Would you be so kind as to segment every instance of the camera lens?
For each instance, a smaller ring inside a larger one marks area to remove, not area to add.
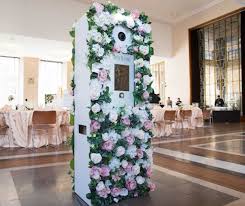
[[[125,33],[121,32],[119,32],[118,35],[119,40],[124,41],[125,41],[126,37]]]

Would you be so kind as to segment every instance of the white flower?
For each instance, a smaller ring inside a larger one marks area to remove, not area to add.
[[[143,78],[143,83],[147,86],[152,82],[152,78],[148,75],[144,75]]]
[[[104,133],[103,135],[102,133],[102,138],[104,141],[108,141],[110,138],[108,133]]]
[[[117,203],[118,203],[119,199],[117,198],[113,198],[113,201]]]
[[[140,166],[137,164],[132,167],[132,171],[134,175],[138,175],[140,172]]]
[[[104,54],[104,49],[98,44],[94,44],[92,47],[92,49],[98,57],[102,57]]]
[[[143,42],[143,37],[139,35],[134,35],[133,37],[136,41],[141,42]]]
[[[103,12],[99,13],[95,15],[94,20],[97,26],[102,27],[102,28],[106,25],[110,25],[112,22],[112,18],[109,12]]]
[[[144,61],[141,57],[140,59],[136,59],[134,62],[134,63],[137,69],[138,68],[145,66],[144,65]]]
[[[114,131],[110,131],[109,136],[112,141],[113,139],[114,144],[116,144],[118,140],[119,138],[120,140],[120,135],[118,134],[113,130]]]
[[[133,135],[139,139],[142,140],[144,139],[145,134],[143,130],[137,129],[136,128],[132,130]]]
[[[117,121],[118,117],[117,111],[114,109],[110,112],[109,116],[109,120],[114,123]]]
[[[123,160],[121,163],[122,167],[125,169],[128,165],[128,161],[127,160]]]
[[[106,103],[102,105],[101,108],[104,114],[107,115],[109,114],[112,109],[112,105],[108,103]]]
[[[101,89],[102,91],[102,86],[98,80],[96,79],[94,79],[90,81],[90,96],[91,100],[98,100],[99,96],[100,98]]]
[[[122,137],[126,137],[130,135],[131,134],[131,130],[127,129],[125,129],[122,133]]]
[[[126,188],[122,188],[120,194],[120,196],[128,196],[128,190]]]
[[[121,146],[119,146],[116,150],[116,156],[119,157],[125,154],[125,148]]]
[[[149,52],[149,46],[140,45],[139,50],[143,55],[147,55]]]
[[[111,170],[114,170],[120,168],[120,160],[117,158],[112,158],[109,163],[109,166]]]
[[[141,176],[137,176],[136,178],[136,182],[140,185],[144,183],[145,182],[145,178],[144,178]]]
[[[110,187],[112,184],[110,180],[106,180],[105,182],[105,186],[108,187]]]
[[[142,21],[139,19],[137,19],[136,22],[137,25],[140,26],[142,25]]]
[[[139,31],[142,31],[146,33],[150,33],[151,32],[151,28],[150,24],[141,24],[143,25],[139,25]]]
[[[95,164],[99,164],[97,163],[101,162],[102,158],[101,154],[97,153],[93,153],[89,156],[91,157],[91,161]]]
[[[101,191],[106,188],[104,183],[105,182],[101,181],[97,184],[96,189],[96,191]]]
[[[98,103],[94,104],[91,108],[91,109],[93,112],[94,113],[98,113],[101,109],[100,105]]]
[[[105,33],[103,39],[104,44],[107,44],[111,42],[111,38]]]
[[[133,28],[135,25],[135,23],[132,17],[130,16],[128,16],[126,20],[127,24],[128,29],[129,28]]]
[[[134,145],[130,145],[127,150],[126,153],[128,155],[132,158],[136,158],[135,157],[137,154],[137,147]]]

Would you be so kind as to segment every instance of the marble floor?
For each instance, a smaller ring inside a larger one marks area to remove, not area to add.
[[[153,180],[156,184],[157,190],[150,193],[148,197],[127,200],[118,204],[124,206],[132,205],[177,206],[245,206],[245,158],[244,154],[245,136],[245,123],[240,124],[223,124],[207,125],[203,128],[199,128],[195,130],[183,131],[179,131],[179,134],[171,137],[158,137],[153,140],[154,152],[153,156],[154,164]],[[75,206],[82,205],[72,192],[68,163],[72,156],[70,149],[67,145],[62,145],[58,148],[45,147],[33,151],[21,148],[7,149],[0,148],[0,206],[71,206]]]

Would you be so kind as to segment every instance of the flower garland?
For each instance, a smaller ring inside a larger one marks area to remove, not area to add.
[[[106,4],[94,3],[86,13],[89,29],[87,41],[88,49],[88,61],[87,65],[91,72],[90,79],[90,93],[91,105],[89,115],[91,120],[90,129],[90,134],[87,139],[90,144],[90,160],[89,164],[91,181],[89,185],[90,192],[86,197],[91,200],[92,205],[108,205],[124,199],[146,195],[150,190],[154,190],[155,185],[150,181],[152,158],[151,140],[152,134],[152,116],[150,112],[150,107],[148,103],[149,95],[152,91],[152,81],[149,66],[150,57],[153,55],[151,27],[148,18],[144,13],[140,13],[136,10],[130,12],[120,8],[111,3]],[[135,86],[134,95],[135,107],[124,106],[119,108],[114,107],[111,103],[111,93],[109,85],[110,79],[110,70],[106,65],[105,59],[116,53],[126,53],[134,56],[135,74]],[[132,34],[132,44],[127,50],[117,45],[113,37],[113,29],[117,24],[129,29]]]

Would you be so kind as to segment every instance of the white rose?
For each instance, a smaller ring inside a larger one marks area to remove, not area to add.
[[[105,186],[103,181],[101,181],[97,184],[96,189],[96,191],[101,191],[106,188],[105,187]]]
[[[101,154],[97,153],[92,153],[90,156],[92,161],[94,164],[99,164],[97,163],[101,162],[102,158]]]
[[[152,82],[152,78],[148,75],[144,75],[143,78],[143,83],[147,86]]]
[[[142,46],[139,47],[139,51],[144,55],[147,55],[149,52],[149,46],[140,45]]]
[[[136,178],[136,182],[140,185],[144,183],[145,182],[145,178],[144,178],[141,176],[137,176]]]
[[[127,129],[122,132],[122,136],[125,137],[129,136],[131,133],[132,132],[128,129]]]
[[[119,199],[117,198],[113,198],[113,201],[117,203],[118,203]]]
[[[108,133],[104,133],[103,135],[102,133],[102,138],[104,141],[108,141],[110,138]]]
[[[100,83],[97,79],[93,79],[92,81],[91,79],[90,86],[90,96],[91,100],[98,100],[99,96],[100,98],[100,93],[102,89],[102,85]]]
[[[143,24],[139,26],[139,29],[145,32],[146,33],[150,33],[151,32],[151,28],[150,24]]]
[[[133,129],[133,135],[139,139],[142,140],[144,139],[144,136],[145,134],[143,130],[135,129]]]
[[[140,59],[135,60],[134,63],[137,69],[138,68],[145,66],[144,65],[144,61],[141,57]]]
[[[134,175],[138,175],[140,172],[140,166],[137,164],[132,167],[132,171]]]
[[[117,111],[116,110],[112,110],[109,115],[109,120],[114,123],[117,121],[118,117]]]
[[[121,146],[119,146],[116,150],[116,156],[119,157],[125,154],[125,148]]]
[[[134,35],[133,37],[136,41],[141,42],[143,42],[143,37],[139,35]]]
[[[94,113],[98,113],[101,109],[100,105],[98,103],[94,104],[91,108],[91,109],[93,112]]]
[[[127,160],[123,160],[121,163],[122,167],[125,169],[128,165],[128,161]]]
[[[110,160],[109,166],[111,170],[114,170],[120,168],[120,160],[118,158],[114,158]]]
[[[122,188],[120,194],[120,196],[125,196],[123,197],[128,196],[128,190],[126,188]]]
[[[101,108],[104,114],[107,115],[109,114],[112,109],[112,105],[108,103],[106,103],[102,105]]]
[[[128,17],[126,21],[127,23],[127,27],[129,28],[133,28],[135,25],[135,23],[132,17]]]
[[[135,157],[137,154],[137,147],[134,145],[130,145],[127,150],[126,153],[128,155],[132,158],[136,158]]]

